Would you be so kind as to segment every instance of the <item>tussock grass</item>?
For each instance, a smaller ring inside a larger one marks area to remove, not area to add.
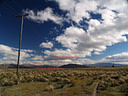
[[[16,85],[16,80],[15,69],[0,69],[0,95],[3,96],[92,96],[93,90],[97,81],[101,81],[99,84],[98,88],[98,92],[97,96],[124,96],[127,94],[128,90],[127,86],[126,86],[128,83],[128,68],[126,67],[113,67],[115,68],[107,67],[102,67],[100,68],[92,68],[72,69],[57,69],[53,70],[45,69],[40,70],[36,69],[21,69],[19,70],[20,84],[18,85]]]

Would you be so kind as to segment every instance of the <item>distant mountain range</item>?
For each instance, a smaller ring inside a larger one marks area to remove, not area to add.
[[[84,65],[72,64],[69,64],[60,66],[62,68],[87,68],[89,66]]]
[[[115,66],[126,66],[124,64],[120,64],[108,63],[98,63],[94,64],[87,65],[90,66],[103,67],[109,67],[114,65]]]
[[[0,68],[17,68],[17,65],[15,64],[0,64]],[[37,67],[35,65],[25,64],[23,65],[18,66],[21,68],[32,68]]]
[[[88,68],[88,67],[109,67],[114,65],[114,66],[126,66],[126,65],[123,64],[114,64],[114,63],[96,63],[96,64],[88,64],[88,65],[86,64],[86,65],[79,65],[79,64],[67,64],[67,65],[62,65],[62,66],[59,66],[60,68]],[[24,64],[19,66],[20,68],[37,68],[37,67],[44,67],[47,68],[50,67],[53,68],[53,67],[58,67],[58,66],[50,66],[50,65],[31,65],[31,64]],[[16,64],[0,64],[0,68],[17,68],[17,65]],[[128,65],[127,66],[128,66]]]
[[[22,64],[24,65],[20,65],[19,68],[31,68],[44,67],[55,67],[57,66],[44,65],[38,65],[26,64]],[[15,64],[0,64],[0,68],[17,68],[17,65]]]

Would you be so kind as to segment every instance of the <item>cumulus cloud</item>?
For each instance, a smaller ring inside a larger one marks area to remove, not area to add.
[[[120,53],[113,55],[104,57],[103,59],[97,60],[93,60],[85,58],[75,59],[77,60],[69,59],[56,59],[55,61],[55,59],[47,57],[47,60],[46,61],[46,57],[44,57],[45,59],[44,60],[34,59],[34,61],[27,61],[23,63],[31,64],[44,65],[48,65],[59,66],[67,64],[73,64],[88,65],[98,63],[106,62],[107,63],[123,64],[128,64],[128,58],[127,60],[128,54],[128,52],[122,52],[124,53]],[[49,58],[49,61],[48,59]]]
[[[67,64],[72,63],[72,60],[65,59],[67,60],[46,60],[48,61],[41,60],[27,61],[23,62],[26,64],[40,65],[46,65],[55,66],[59,66]]]
[[[58,66],[59,66],[71,63],[73,61],[71,60],[65,59],[67,60],[50,60],[45,62],[45,64],[49,65]]]
[[[0,63],[6,63],[4,64],[9,63],[10,64],[11,63],[16,64],[17,62],[17,60],[18,56],[17,58],[18,53],[18,49],[16,48],[11,47],[6,45],[0,44],[0,54],[2,57],[0,61]],[[22,64],[22,61],[26,60],[25,59],[30,57],[33,56],[32,52],[33,54],[33,50],[22,49],[21,52],[21,57],[20,58]]]
[[[67,64],[74,64],[85,65],[94,64],[98,62],[98,61],[93,60],[89,59],[82,58],[74,60],[72,59],[55,59],[57,60],[53,59],[55,60],[50,59],[45,61],[42,61],[42,64],[52,65],[55,66],[59,66]]]
[[[97,61],[89,59],[83,58],[81,58],[79,59],[71,62],[74,64],[87,65],[93,64],[97,63]]]
[[[52,48],[53,47],[53,43],[51,42],[42,42],[40,45],[41,48]]]
[[[56,49],[53,51],[46,50],[41,53],[43,53],[47,55],[45,56],[44,57],[45,62],[47,60],[61,60],[59,59],[54,57],[57,56],[72,56],[72,55],[69,49],[68,50],[64,50],[60,49],[61,50]],[[62,59],[63,59],[63,58],[62,57]]]
[[[79,41],[82,36],[84,38],[86,35],[85,31],[82,29],[75,27],[70,27],[66,29],[64,34],[61,35],[56,37],[56,41],[57,41],[63,45],[65,47],[70,48],[68,49],[73,48],[77,47],[78,44],[77,43],[81,41]]]
[[[52,21],[57,24],[61,24],[63,22],[63,18],[59,16],[56,14],[54,14],[52,9],[48,7],[49,8],[47,8],[44,10],[39,11],[35,12],[32,10],[27,10],[29,9],[25,10],[24,9],[24,13],[28,13],[30,15],[28,16],[27,17],[27,18],[34,21],[38,23],[44,23],[44,22],[49,20]]]
[[[100,60],[93,60],[84,58],[80,58],[75,60],[71,59],[58,59],[54,57],[57,54],[61,56],[65,56],[65,53],[68,57],[69,56],[73,55],[71,54],[69,49],[68,49],[64,51],[65,50],[60,50],[56,49],[55,52],[52,52],[48,50],[47,50],[43,53],[47,54],[47,56],[35,55],[33,54],[33,50],[22,49],[21,54],[21,64],[26,64],[43,65],[48,65],[59,66],[67,64],[81,64],[79,65],[93,64],[103,62],[109,62],[119,64],[128,64],[128,58],[127,60],[128,54],[128,52],[119,53],[111,56],[108,56]],[[10,47],[5,45],[0,44],[0,55],[4,56],[0,59],[0,63],[7,64],[12,64],[10,63],[16,64],[17,62],[17,55],[18,51],[17,48]],[[27,60],[27,58],[29,58],[32,60]]]
[[[97,7],[97,2],[94,0],[54,0],[59,4],[60,8],[61,9],[69,12],[68,13],[67,15],[69,18],[77,23],[78,23],[82,20],[84,19],[82,18],[88,18],[89,19],[90,18],[90,14],[87,12],[91,11],[95,11]]]
[[[127,5],[126,0],[119,0],[119,2],[117,4],[115,0],[108,1],[96,0],[69,0],[56,0],[56,1],[59,5],[60,9],[64,11],[67,11],[67,14],[68,18],[77,23],[77,26],[70,26],[65,29],[63,34],[57,36],[55,40],[59,43],[64,47],[68,49],[62,50],[64,49],[56,49],[52,51],[45,51],[43,52],[47,55],[64,55],[62,54],[69,55],[76,55],[82,57],[91,56],[92,53],[98,55],[100,54],[107,49],[107,46],[111,46],[117,43],[122,42],[127,42],[127,39],[125,35],[127,35],[128,33],[128,27],[126,26],[128,23],[128,16],[126,11],[128,6]],[[99,19],[95,19],[91,18],[91,16],[90,12],[94,13],[95,14],[101,14],[101,18]],[[84,22],[88,24],[88,28],[85,29],[78,26],[81,24],[80,21]],[[85,21],[83,20],[83,18],[87,18],[89,20]]]
[[[72,24],[64,29],[63,34],[61,34],[55,38],[56,41],[61,44],[64,49],[55,49],[51,51],[47,50],[43,51],[44,55],[45,53],[44,59],[46,64],[46,60],[48,60],[54,62],[55,59],[54,56],[78,56],[83,57],[90,56],[93,54],[99,55],[108,48],[107,47],[107,46],[111,46],[118,43],[122,42],[126,42],[128,41],[126,37],[127,34],[128,36],[128,26],[127,28],[128,22],[128,11],[127,13],[128,5],[127,0],[116,0],[107,0],[109,1],[101,0],[53,0],[58,3],[59,7],[61,10],[66,12],[66,16],[65,17],[61,17],[55,14],[54,14],[53,10],[49,7],[42,11],[39,11],[35,12],[32,10],[25,10],[25,12],[31,14],[28,18],[39,23],[44,23],[44,21],[46,21],[50,20],[57,24],[61,24],[64,20],[68,21],[67,20],[71,21],[75,23],[74,26]],[[42,42],[39,47],[46,48],[52,48],[53,46],[52,42]],[[95,14],[99,14],[102,16],[97,19],[92,18],[91,13]],[[90,60],[82,60],[82,59],[78,61],[80,62],[84,62],[82,64],[87,61],[91,64],[92,64],[96,61]],[[107,61],[106,62],[110,60],[110,56],[103,59]],[[112,57],[116,58],[117,57],[113,56]]]
[[[125,52],[121,53],[115,54],[111,56],[108,56],[104,58],[101,60],[99,61],[102,62],[110,62],[118,64],[128,64],[128,52]]]
[[[34,60],[43,60],[43,56],[36,55],[31,59]]]

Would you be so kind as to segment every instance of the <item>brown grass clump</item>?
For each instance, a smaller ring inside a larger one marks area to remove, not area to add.
[[[49,91],[50,92],[54,90],[54,86],[53,85],[49,85],[46,87],[47,88],[43,90],[45,91]]]

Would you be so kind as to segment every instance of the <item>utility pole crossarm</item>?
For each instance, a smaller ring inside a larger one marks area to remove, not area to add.
[[[28,16],[30,14],[25,14],[23,15],[19,15],[15,17],[17,17]]]

